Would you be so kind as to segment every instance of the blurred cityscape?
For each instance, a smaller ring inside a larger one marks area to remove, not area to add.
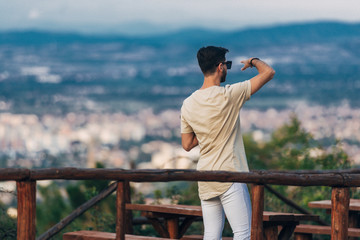
[[[90,114],[86,115],[70,113],[63,117],[48,115],[40,117],[33,115],[4,113],[0,115],[0,135],[1,167],[22,167],[33,168],[56,167],[94,167],[96,162],[102,162],[107,167],[126,168],[193,168],[198,156],[198,151],[187,152],[182,150],[180,138],[180,112],[176,110],[167,110],[155,115],[152,109],[144,109],[133,115],[127,115],[122,113],[106,114]],[[340,141],[344,149],[350,156],[354,164],[360,164],[360,147],[357,143],[360,139],[360,109],[354,109],[345,103],[337,107],[309,106],[305,104],[299,104],[293,108],[278,110],[271,108],[264,111],[244,108],[240,114],[243,133],[250,133],[255,141],[264,141],[268,140],[272,131],[288,122],[292,113],[296,114],[305,130],[312,134],[316,140],[324,142],[328,139],[336,139]]]

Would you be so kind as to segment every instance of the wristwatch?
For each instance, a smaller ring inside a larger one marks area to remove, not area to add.
[[[254,66],[252,63],[253,60],[259,60],[261,59],[254,57],[256,58],[252,58],[250,61],[251,68],[252,67]]]

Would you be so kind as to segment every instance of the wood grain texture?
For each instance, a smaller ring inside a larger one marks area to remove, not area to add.
[[[125,206],[126,202],[125,201],[125,187],[125,182],[118,182],[117,190],[116,203],[117,214],[116,215],[116,240],[125,240],[125,234],[126,230],[125,226],[126,222],[126,212]]]
[[[157,182],[180,181],[206,181],[229,182],[238,182],[260,184],[290,185],[295,186],[336,186],[355,187],[360,186],[360,170],[354,169],[343,171],[326,171],[322,172],[316,171],[263,171],[241,172],[211,171],[181,170],[155,170],[151,169],[145,170],[102,169],[65,168],[50,168],[48,169],[38,169],[30,170],[29,180],[62,179],[83,180],[94,180],[98,179],[105,180],[112,180],[142,182]],[[8,173],[6,179],[11,178]],[[14,177],[17,175],[10,175]]]
[[[297,226],[294,232],[297,233],[318,234],[321,235],[331,235],[331,226],[310,225],[307,224],[301,224]],[[353,237],[360,237],[360,229],[358,228],[349,228],[348,231],[348,236]]]
[[[334,187],[332,190],[331,203],[332,201],[331,216],[331,239],[334,240],[343,240],[348,238],[348,224],[349,204],[350,196],[349,192],[349,188],[342,188]]]
[[[260,185],[252,184],[251,186],[252,206],[252,212],[251,233],[251,239],[254,240],[260,240],[264,239],[263,217],[264,207],[264,185]]]
[[[65,233],[63,236],[63,240],[115,240],[116,238],[116,234],[114,233],[105,232],[93,231],[76,231],[78,232],[73,232]],[[126,234],[125,236],[125,240],[166,240],[166,238],[150,237],[146,236],[142,236]]]
[[[17,185],[17,196],[18,206],[17,229],[17,240],[35,240],[36,228],[35,224],[36,216],[36,181],[18,181],[16,185]]]

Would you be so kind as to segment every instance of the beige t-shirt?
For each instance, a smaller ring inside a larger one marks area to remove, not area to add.
[[[200,158],[197,165],[197,170],[215,170],[230,171],[249,172],[240,126],[239,112],[245,101],[249,100],[251,95],[251,85],[249,80],[246,81],[222,87],[218,86],[214,86],[204,89],[195,91],[191,96],[184,100],[181,110],[181,133],[189,133],[194,132],[198,140],[200,149]],[[220,195],[229,189],[232,183],[210,182],[199,182],[199,195],[201,200],[206,200]]]

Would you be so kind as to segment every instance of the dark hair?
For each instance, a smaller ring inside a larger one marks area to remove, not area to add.
[[[207,47],[203,47],[199,49],[197,53],[197,57],[200,68],[204,75],[214,73],[216,68],[218,64],[225,60],[225,54],[230,51],[229,50],[222,47],[208,46]]]

